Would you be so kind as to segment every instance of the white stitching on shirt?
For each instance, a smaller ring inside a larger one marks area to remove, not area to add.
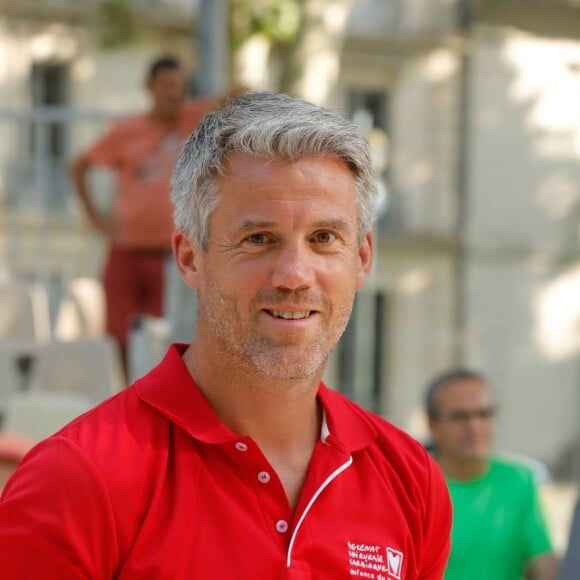
[[[321,485],[314,494],[308,503],[294,529],[291,538],[288,549],[286,565],[288,569],[291,565],[293,547],[298,531],[308,512],[318,497],[322,492],[331,482],[334,479],[351,465],[353,461],[352,456],[350,456],[347,462],[342,465],[331,474]]]

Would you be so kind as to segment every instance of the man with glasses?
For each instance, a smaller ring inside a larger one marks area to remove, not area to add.
[[[447,372],[433,379],[426,391],[426,407],[434,454],[446,478],[453,504],[454,516],[451,553],[445,575],[445,580],[474,580],[485,579],[520,580],[547,580],[556,578],[558,560],[554,557],[533,474],[527,467],[499,457],[491,453],[495,407],[491,390],[483,377],[475,372],[461,369]]]

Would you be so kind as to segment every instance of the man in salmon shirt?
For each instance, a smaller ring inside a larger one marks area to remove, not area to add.
[[[223,98],[199,98],[191,101],[186,98],[186,77],[178,61],[173,56],[156,59],[150,66],[146,86],[151,99],[150,109],[145,113],[124,118],[114,123],[98,141],[76,158],[71,167],[72,180],[91,225],[105,236],[109,244],[103,277],[106,300],[106,330],[118,341],[125,361],[128,333],[132,317],[137,313],[162,316],[165,263],[171,247],[172,213],[170,198],[170,178],[180,146],[206,113],[216,108]],[[87,173],[94,166],[111,168],[117,173],[117,191],[114,214],[110,216],[99,213],[91,194]]]

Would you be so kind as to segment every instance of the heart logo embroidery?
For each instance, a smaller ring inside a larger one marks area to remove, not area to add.
[[[403,559],[403,554],[399,551],[389,547],[388,546],[386,550],[387,560],[388,574],[394,577],[395,579],[400,580],[401,576]]]

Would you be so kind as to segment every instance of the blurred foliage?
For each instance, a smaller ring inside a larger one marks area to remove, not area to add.
[[[265,37],[273,44],[284,44],[292,42],[296,37],[300,28],[302,13],[303,0],[230,0],[231,28],[231,48],[233,52],[252,36],[259,35]]]
[[[259,35],[268,39],[273,45],[291,43],[297,36],[301,23],[304,0],[230,0],[230,20],[231,50],[235,52],[242,44],[255,35]],[[99,5],[100,24],[102,29],[100,39],[101,46],[108,49],[113,49],[135,43],[139,38],[139,26],[134,2],[130,0],[102,0]]]
[[[102,47],[108,49],[114,49],[123,46],[135,43],[139,38],[139,28],[134,7],[130,0],[105,0],[99,4],[101,29],[100,42]]]

